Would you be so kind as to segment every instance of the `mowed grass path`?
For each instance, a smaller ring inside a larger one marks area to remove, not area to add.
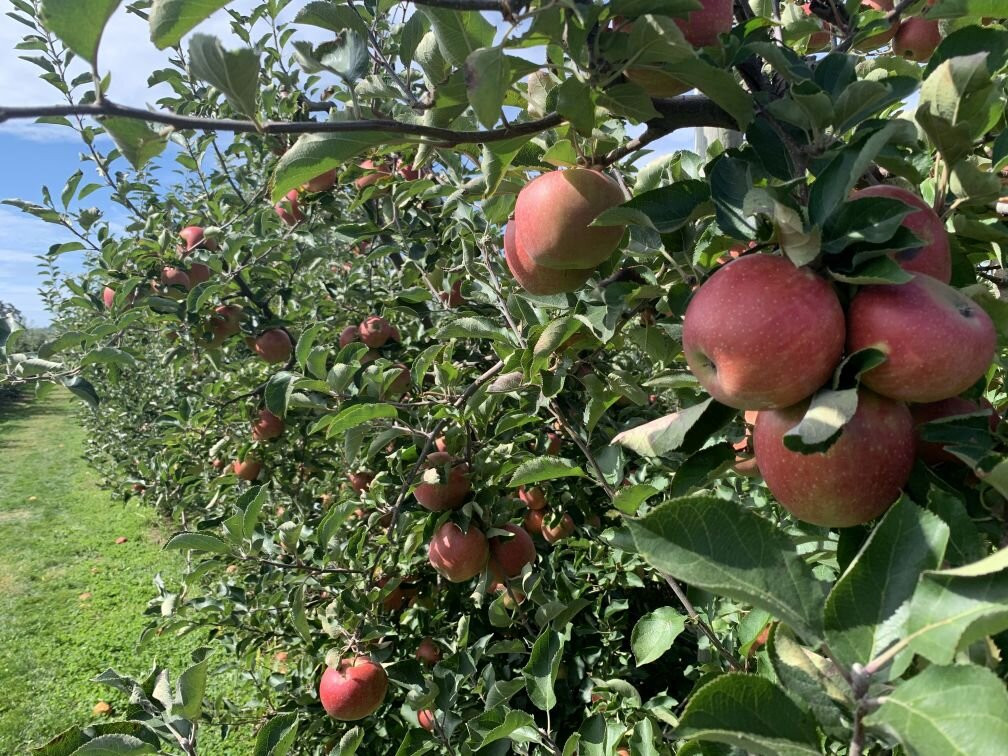
[[[151,579],[160,571],[172,585],[180,572],[180,555],[159,550],[170,525],[162,531],[155,513],[141,502],[118,502],[97,486],[97,476],[84,460],[84,431],[75,419],[76,403],[67,393],[55,392],[43,400],[19,402],[0,407],[0,693],[0,754],[20,754],[72,726],[83,726],[99,719],[92,710],[100,700],[122,710],[125,697],[89,680],[108,668],[143,678],[155,662],[170,669],[174,679],[190,663],[189,654],[200,639],[157,638],[139,647],[136,640],[148,619],[141,613],[155,592]],[[222,744],[214,727],[203,727],[200,738],[200,755],[250,754],[253,732],[234,733]],[[231,695],[239,682],[224,675],[213,674],[208,695]]]

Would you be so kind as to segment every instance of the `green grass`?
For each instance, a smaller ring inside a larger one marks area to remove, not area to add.
[[[139,647],[136,642],[147,619],[141,612],[155,592],[151,578],[160,571],[171,585],[181,570],[179,555],[159,550],[170,525],[159,522],[153,511],[137,500],[125,504],[98,487],[96,475],[84,460],[84,431],[75,419],[76,404],[67,394],[55,394],[36,402],[20,402],[0,408],[0,689],[0,754],[21,753],[72,726],[83,726],[97,719],[92,708],[102,700],[121,710],[125,702],[119,693],[89,681],[108,667],[142,678],[156,661],[176,675],[189,664],[189,654],[200,638],[157,638]],[[223,744],[212,726],[201,731],[200,756],[250,753],[253,732],[233,733]],[[214,673],[207,695],[234,695],[241,683],[232,677]]]

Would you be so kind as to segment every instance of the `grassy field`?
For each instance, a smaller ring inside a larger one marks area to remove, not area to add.
[[[175,674],[184,669],[199,638],[159,639],[138,647],[136,641],[146,620],[141,611],[155,592],[151,580],[159,570],[170,582],[180,573],[179,555],[159,551],[165,535],[152,511],[142,504],[117,502],[96,484],[96,476],[84,459],[84,432],[75,419],[76,403],[68,395],[55,393],[45,400],[0,406],[0,686],[0,754],[22,753],[70,726],[86,725],[97,719],[92,708],[102,700],[120,709],[125,701],[117,692],[90,682],[90,678],[110,667],[128,675],[143,676],[156,660]],[[213,728],[203,727],[200,755],[249,754],[253,733],[233,734],[222,744]],[[240,681],[218,674],[212,675],[209,695],[230,694]]]

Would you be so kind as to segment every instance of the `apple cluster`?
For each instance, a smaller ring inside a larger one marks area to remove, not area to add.
[[[898,198],[912,209],[902,222],[922,241],[921,246],[894,253],[893,258],[911,279],[904,283],[862,285],[852,292],[845,310],[831,282],[808,267],[797,267],[784,257],[758,253],[744,255],[720,268],[695,293],[685,312],[682,342],[686,361],[703,388],[719,402],[746,411],[747,422],[754,420],[752,436],[756,467],[778,502],[800,520],[828,527],[846,527],[868,522],[883,513],[898,497],[910,474],[916,453],[915,425],[938,417],[979,411],[980,406],[958,396],[982,379],[995,356],[996,336],[992,320],[976,303],[950,285],[951,265],[948,236],[939,216],[917,196],[899,187],[876,186],[853,195]],[[843,357],[871,348],[885,356],[882,363],[863,372],[856,410],[836,441],[824,451],[804,453],[789,448],[784,439],[810,412],[811,420],[833,421],[826,405],[809,410],[812,395],[829,384]],[[930,448],[926,462],[942,459]]]
[[[605,174],[593,169],[573,168],[541,174],[519,191],[513,217],[506,226],[504,236],[505,261],[518,284],[531,294],[548,295],[575,291],[583,285],[598,266],[609,258],[616,249],[623,235],[623,227],[589,227],[603,211],[622,203],[625,199],[621,187]]]

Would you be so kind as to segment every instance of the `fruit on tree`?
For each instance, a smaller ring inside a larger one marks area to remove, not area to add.
[[[190,287],[190,280],[187,274],[182,269],[172,266],[167,266],[162,269],[160,281],[162,285],[167,289],[167,296],[173,297],[181,297],[185,295],[182,292],[188,291]]]
[[[384,165],[371,160],[365,160],[358,166],[366,173],[353,181],[356,188],[360,190],[390,178],[391,174],[389,168]]]
[[[249,481],[253,481],[257,479],[262,469],[262,465],[260,461],[248,455],[244,460],[235,460],[233,463],[233,470],[236,476],[243,480]]]
[[[103,288],[102,296],[102,300],[106,309],[112,309],[116,292],[113,288],[107,286]]]
[[[915,274],[913,280],[905,284],[864,286],[855,296],[848,307],[848,351],[853,352],[870,346],[880,350],[887,356],[884,363],[864,373],[862,383],[876,392],[895,399],[913,402],[933,402],[960,394],[983,376],[994,358],[996,346],[995,328],[989,316],[973,301],[957,290],[927,275]]]
[[[259,335],[254,341],[254,351],[267,362],[273,364],[287,362],[291,357],[293,346],[289,336],[283,329],[270,329]]]
[[[531,510],[540,510],[546,507],[546,501],[545,494],[542,488],[537,486],[529,487],[521,486],[518,490],[518,498]]]
[[[568,537],[574,533],[575,527],[573,520],[569,514],[564,513],[560,519],[553,524],[548,520],[544,520],[541,527],[541,532],[545,540],[552,544]]]
[[[353,721],[363,719],[377,710],[384,700],[388,686],[388,677],[382,666],[367,657],[359,656],[341,660],[336,667],[328,666],[323,674],[319,688],[319,698],[327,714],[334,719],[345,721]]]
[[[738,475],[746,477],[759,477],[759,470],[754,455],[752,429],[755,423],[758,412],[754,411],[744,411],[745,434],[744,438],[737,442],[733,446],[737,453],[732,469]]]
[[[912,192],[897,186],[880,184],[854,192],[851,196],[851,200],[868,197],[881,197],[899,200],[916,209],[903,218],[902,224],[922,240],[923,245],[894,253],[893,257],[903,270],[927,274],[947,284],[951,278],[951,258],[948,234],[941,219],[925,201]]]
[[[438,512],[456,509],[462,506],[471,489],[468,464],[445,452],[432,452],[426,457],[423,481],[415,487],[414,496],[423,507],[431,511]]]
[[[986,411],[989,416],[989,426],[992,432],[997,429],[998,417],[993,407],[985,399],[981,403],[961,397],[955,396],[940,401],[909,405],[917,436],[917,454],[920,459],[931,465],[952,461],[959,461],[957,457],[945,450],[944,445],[939,442],[926,441],[920,438],[921,426],[934,420]]]
[[[493,536],[489,541],[491,571],[500,581],[519,575],[525,565],[534,562],[537,556],[534,544],[528,532],[514,524],[508,523],[498,527],[511,533],[512,537]]]
[[[382,600],[382,605],[384,610],[390,612],[397,612],[408,606],[419,593],[419,589],[407,579],[392,589]],[[384,588],[389,581],[389,577],[383,577],[376,582],[378,586]]]
[[[340,333],[338,341],[339,347],[342,348],[354,342],[359,340],[359,334],[358,327],[354,325],[351,325],[344,328]]]
[[[294,226],[304,220],[304,215],[300,208],[299,199],[299,193],[297,189],[292,189],[287,193],[283,199],[277,202],[274,206],[274,210],[284,223],[290,226]]]
[[[734,20],[732,0],[699,0],[702,8],[687,12],[684,18],[675,18],[674,20],[681,30],[685,39],[694,47],[705,47],[715,44],[721,34],[726,33],[731,29]]]
[[[199,226],[189,226],[182,229],[178,234],[182,240],[181,251],[187,253],[199,248],[215,251],[218,247],[217,240],[205,237],[203,228]]]
[[[876,50],[892,40],[898,29],[898,22],[893,22],[887,30],[872,35],[858,42],[854,47],[861,52],[870,52]],[[886,13],[893,9],[893,0],[862,0],[861,5],[863,9],[878,11]]]
[[[906,405],[862,388],[858,392],[858,405],[855,413],[843,428],[838,440],[824,452],[804,454],[788,449],[784,444],[784,435],[802,420],[808,405],[807,401],[785,408],[759,412],[754,429],[754,442],[757,465],[768,487],[779,503],[799,520],[826,527],[849,527],[867,522],[881,515],[899,496],[913,466],[915,451],[913,420]]]
[[[546,454],[553,456],[559,455],[562,447],[562,438],[557,432],[549,431],[546,435]]]
[[[461,292],[461,279],[457,279],[452,285],[448,292],[440,292],[439,296],[443,304],[448,308],[456,308],[461,306],[466,302]]]
[[[826,47],[830,42],[831,36],[829,32],[825,31],[814,32],[809,36],[806,45],[807,52],[813,52],[818,51]],[[811,3],[804,3],[801,7],[805,15],[814,18],[818,18],[811,12]]]
[[[476,576],[482,571],[489,557],[489,547],[484,532],[471,523],[468,530],[465,534],[456,523],[450,521],[443,524],[435,533],[429,545],[428,558],[431,565],[442,575],[452,582],[463,582]]]
[[[518,284],[529,293],[540,295],[548,295],[575,291],[581,287],[593,272],[593,268],[558,270],[534,264],[519,247],[517,242],[515,221],[511,220],[505,227],[504,239],[505,261],[512,275]]]
[[[434,666],[441,658],[441,651],[439,647],[433,639],[429,637],[425,637],[419,642],[416,652],[416,658],[428,666]]]
[[[192,263],[189,267],[187,274],[192,286],[209,281],[213,271],[205,263]]]
[[[406,365],[399,363],[395,366],[399,371],[397,375],[383,392],[382,398],[387,399],[400,399],[409,389],[411,385],[411,371]]]
[[[304,185],[304,189],[309,192],[316,193],[327,191],[335,185],[338,171],[334,168],[319,175],[311,179]]]
[[[411,165],[401,161],[397,165],[397,172],[401,178],[407,181],[413,181],[419,179],[422,174],[420,169],[416,168]]]
[[[531,534],[543,535],[543,524],[547,511],[543,510],[529,510],[526,514],[523,524],[524,529]]]
[[[391,325],[385,318],[375,315],[366,317],[358,327],[358,332],[360,340],[370,348],[375,349],[380,348],[388,342],[392,334],[391,329]]]
[[[718,402],[741,409],[785,408],[807,397],[825,383],[841,359],[844,343],[844,316],[839,300],[828,282],[807,268],[798,268],[785,258],[760,253],[742,257],[718,269],[694,294],[685,313],[682,341],[687,363],[699,382]]]
[[[526,259],[533,265],[557,270],[592,269],[608,259],[616,249],[625,232],[623,226],[588,227],[603,211],[624,203],[624,192],[616,182],[600,171],[581,168],[545,172],[532,180],[518,194],[514,214],[515,250],[521,260]]]
[[[256,441],[263,441],[275,439],[283,435],[285,428],[285,421],[265,408],[260,410],[257,417],[252,424],[252,438]]]
[[[423,709],[418,712],[417,716],[418,722],[422,728],[430,732],[433,732],[435,724],[434,713],[431,709]]]
[[[367,471],[349,472],[348,479],[352,488],[358,493],[363,493],[368,490],[374,477],[373,473]]]
[[[222,305],[215,308],[214,313],[210,316],[208,325],[212,335],[211,342],[215,345],[220,345],[228,338],[240,332],[240,323],[245,311],[240,305]]]
[[[901,22],[892,40],[892,47],[895,54],[908,59],[920,62],[929,59],[941,41],[941,34],[938,21],[917,17],[906,18]]]

